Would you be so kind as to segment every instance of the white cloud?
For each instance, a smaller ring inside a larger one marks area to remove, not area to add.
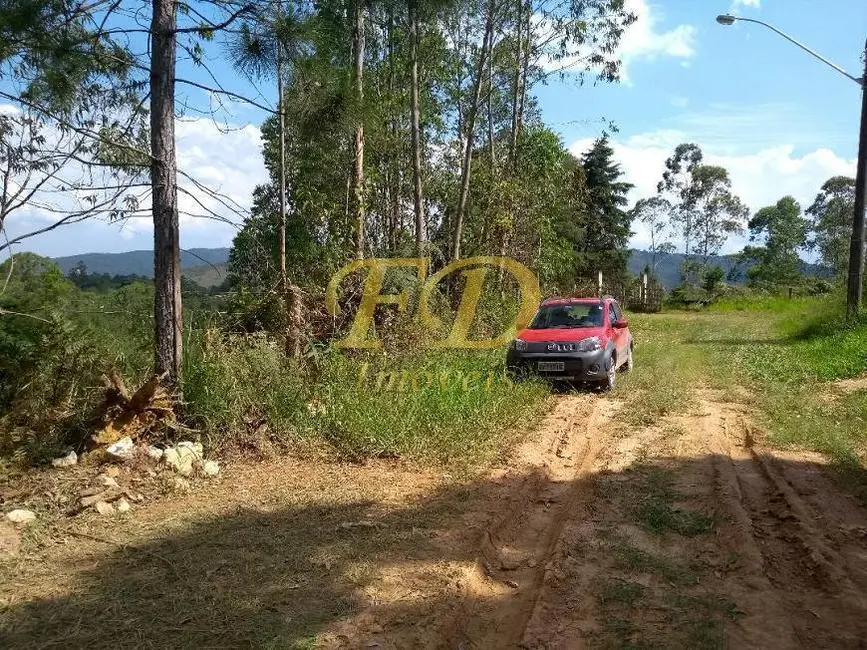
[[[611,141],[615,157],[621,165],[627,181],[635,185],[630,196],[630,202],[655,194],[657,184],[661,178],[665,159],[670,156],[675,146],[682,142],[698,142],[704,151],[705,163],[723,166],[729,171],[733,190],[753,212],[776,201],[784,195],[793,195],[805,209],[812,201],[824,181],[835,175],[854,175],[856,161],[843,158],[823,146],[799,155],[792,144],[763,147],[750,152],[731,153],[706,146],[703,140],[686,133],[673,130],[660,130]],[[646,247],[649,242],[647,234],[638,223],[634,225],[636,232],[630,244],[638,248]],[[574,142],[569,149],[578,156],[591,147],[594,140],[587,138]],[[740,238],[732,238],[723,252],[739,250],[745,242]]]
[[[620,77],[622,81],[629,83],[629,69],[632,63],[643,60],[653,60],[663,57],[679,59],[684,63],[695,54],[695,41],[696,29],[693,25],[681,24],[667,30],[659,28],[663,18],[658,6],[649,4],[647,0],[626,0],[624,9],[636,15],[637,21],[626,29],[617,47],[616,55],[621,61]],[[549,70],[568,70],[578,64],[579,59],[577,55],[562,56],[557,39],[553,39],[554,49],[549,55],[548,59],[541,62],[542,66]],[[542,34],[542,41],[553,33],[553,27],[540,15],[536,15],[536,30]]]
[[[736,11],[740,7],[748,7],[752,8],[759,9],[760,7],[761,0],[733,0],[730,11],[732,12]]]
[[[637,16],[638,20],[626,30],[619,45],[618,52],[622,62],[621,75],[624,81],[629,80],[628,69],[631,63],[641,60],[651,60],[661,57],[680,59],[684,62],[695,54],[695,41],[696,29],[693,25],[681,24],[667,31],[660,29],[659,24],[663,19],[658,6],[648,4],[647,0],[627,0],[626,8]]]
[[[268,179],[261,153],[261,130],[251,125],[227,128],[206,118],[177,121],[176,132],[179,184],[186,192],[179,192],[181,245],[185,247],[212,246],[228,246],[244,215],[251,206],[253,189]],[[22,242],[17,250],[32,250],[49,255],[60,255],[99,251],[121,251],[133,248],[152,248],[152,223],[149,213],[150,205],[147,199],[140,204],[140,216],[128,219],[122,223],[111,223],[98,219],[67,226]],[[57,219],[51,212],[31,207],[11,214],[5,225],[10,237],[42,227]],[[188,177],[221,196],[216,197],[201,189]],[[195,216],[212,213],[229,222]],[[58,198],[56,194],[52,200],[58,203],[71,198]]]

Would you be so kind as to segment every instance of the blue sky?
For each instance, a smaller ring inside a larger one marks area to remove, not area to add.
[[[626,0],[640,20],[627,32],[620,49],[624,79],[620,84],[579,86],[568,79],[535,88],[545,121],[562,134],[564,143],[576,154],[585,150],[604,126],[604,120],[612,120],[620,130],[612,136],[615,153],[630,182],[634,183],[633,200],[653,193],[664,160],[678,142],[691,141],[701,145],[709,162],[729,168],[735,190],[753,211],[789,192],[807,206],[823,181],[835,174],[854,174],[860,99],[857,85],[760,25],[742,22],[725,28],[714,21],[717,14],[728,12],[769,22],[805,43],[858,77],[864,65],[860,59],[867,33],[867,1],[848,0]],[[192,116],[177,126],[181,168],[249,203],[250,191],[265,175],[259,150],[258,127],[264,116],[263,112],[234,105],[225,121],[235,129],[224,134],[213,121]],[[26,249],[52,255],[151,248],[152,233],[148,219],[137,219],[120,227],[99,222],[80,224],[30,240]],[[233,231],[230,226],[187,218],[182,221],[182,246],[229,246]],[[31,225],[39,216],[24,214],[10,219],[11,233]],[[632,243],[640,248],[646,240],[639,227]],[[268,84],[262,86],[262,101],[274,99]],[[726,250],[738,250],[744,239],[734,238]],[[247,84],[236,79],[227,86],[247,90]]]

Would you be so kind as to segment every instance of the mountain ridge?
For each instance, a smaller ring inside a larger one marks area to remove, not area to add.
[[[153,277],[153,250],[136,250],[119,253],[90,253],[52,258],[66,274],[80,263],[86,267],[88,273],[107,273],[111,275],[141,275],[147,277]],[[186,277],[207,288],[220,284],[225,277],[230,248],[192,248],[181,251],[181,267]],[[660,281],[666,288],[671,289],[680,282],[680,269],[685,257],[681,252],[661,256],[657,261],[656,274]],[[729,282],[746,283],[746,266],[738,269],[735,255],[711,256],[708,265],[722,267]],[[627,266],[630,273],[640,275],[653,257],[650,252],[631,248]],[[820,265],[802,262],[802,272],[807,276],[830,277],[829,269]]]

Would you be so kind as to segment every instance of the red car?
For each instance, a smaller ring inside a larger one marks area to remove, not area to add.
[[[633,354],[634,342],[626,320],[619,305],[611,296],[599,298],[576,298],[550,299],[543,301],[527,328],[519,332],[509,348],[506,363],[508,372],[520,376],[532,373],[549,379],[591,383],[595,384],[608,391],[614,387],[617,369],[631,370],[633,366]]]

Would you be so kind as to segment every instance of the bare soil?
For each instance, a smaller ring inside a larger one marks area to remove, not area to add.
[[[624,406],[608,396],[577,393],[553,397],[548,415],[504,465],[480,476],[458,476],[386,462],[355,466],[289,460],[228,464],[217,481],[195,480],[189,493],[152,492],[128,514],[105,517],[90,512],[68,519],[49,506],[51,490],[27,491],[25,483],[3,485],[3,510],[30,505],[41,518],[25,528],[1,530],[6,559],[0,562],[0,647],[134,647],[417,648],[749,647],[860,648],[867,642],[867,510],[842,488],[819,455],[772,451],[764,446],[747,409],[705,389],[689,413],[665,418],[644,429],[629,428],[621,416]],[[78,468],[69,477],[99,469]]]

